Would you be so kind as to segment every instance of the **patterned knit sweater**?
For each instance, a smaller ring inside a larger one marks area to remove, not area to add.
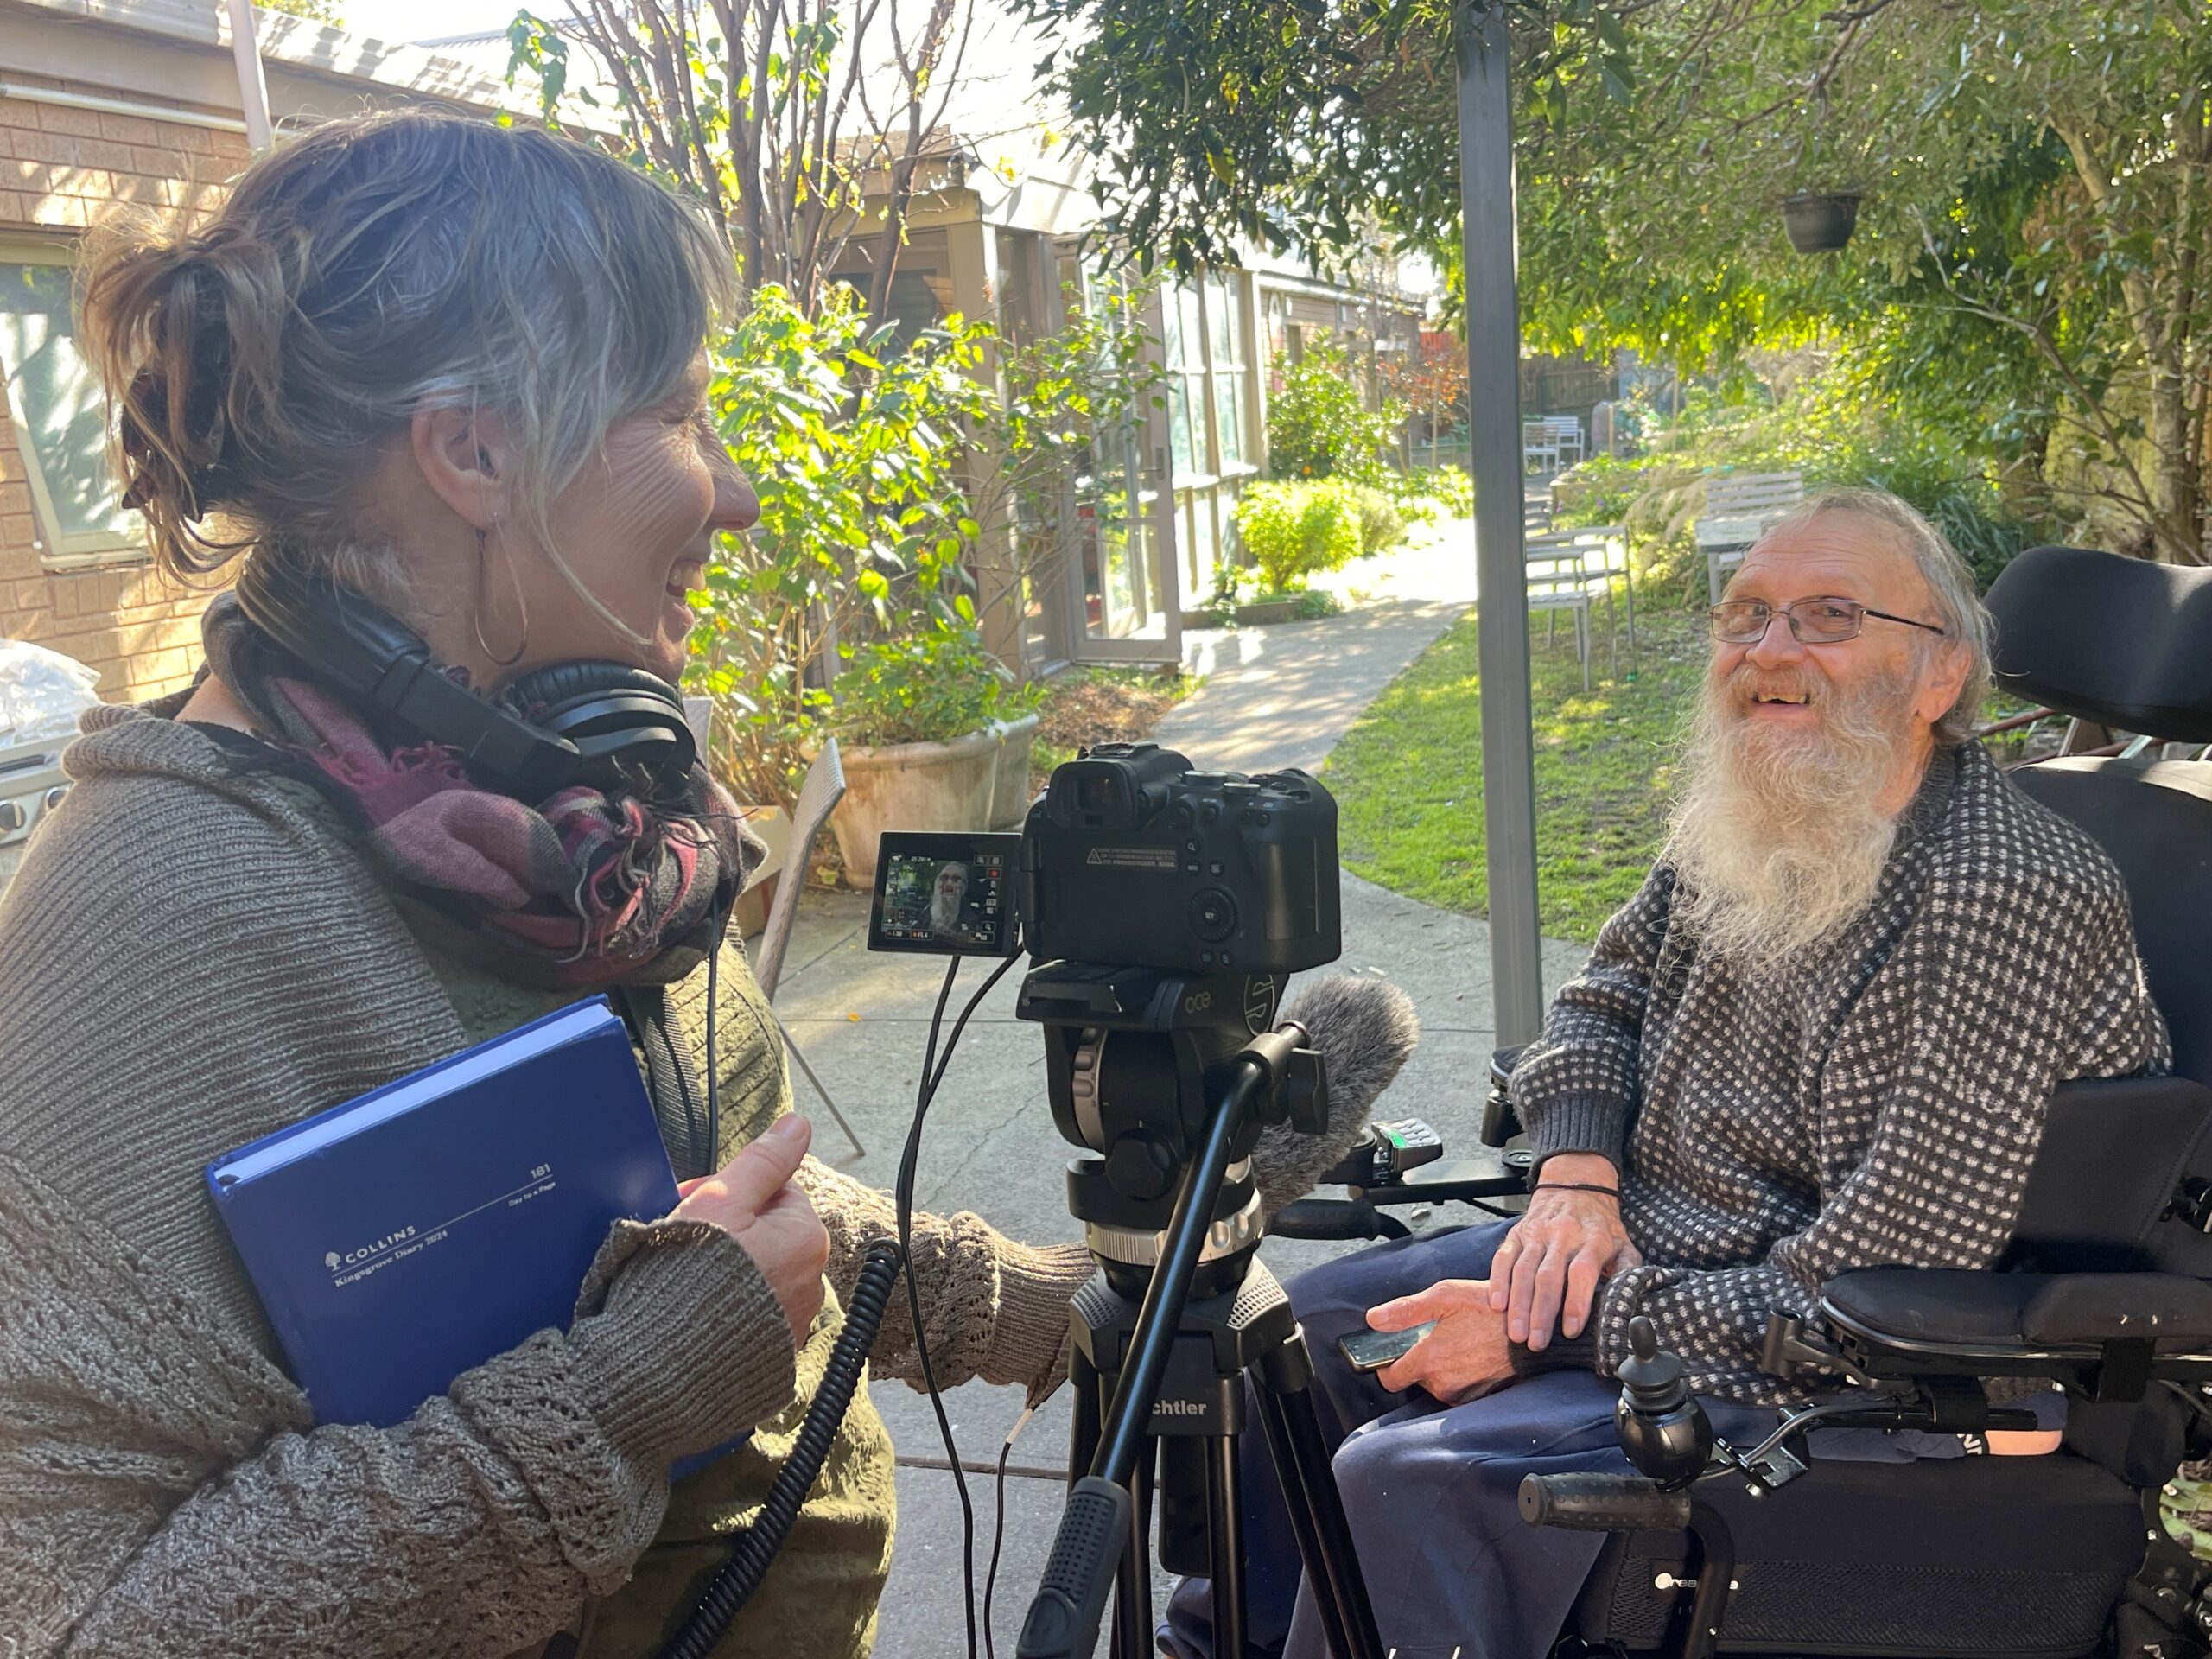
[[[213,1155],[435,1061],[537,1010],[439,969],[314,797],[270,776],[238,776],[205,732],[141,709],[108,709],[65,759],[79,785],[42,826],[0,906],[0,1655],[496,1659],[581,1627],[588,1605],[632,1615],[587,1639],[591,1659],[652,1652],[723,1535],[764,1493],[838,1326],[834,1294],[796,1365],[783,1313],[741,1246],[701,1223],[620,1227],[581,1289],[576,1319],[471,1370],[392,1430],[314,1425],[206,1196],[200,1167]],[[914,1263],[939,1376],[1035,1383],[1052,1370],[1089,1260],[1078,1245],[1031,1250],[969,1217],[916,1217]],[[818,1496],[721,1653],[865,1654],[890,1530],[889,1447],[862,1398]],[[722,972],[726,1128],[734,1148],[789,1105],[780,1056],[740,954]],[[889,1200],[810,1160],[801,1178],[833,1236],[832,1290],[849,1286],[861,1247],[891,1229]],[[895,1376],[913,1369],[904,1298],[895,1296],[875,1363]],[[670,1463],[752,1430],[753,1443],[671,1491]],[[668,998],[696,1056],[704,969]]]
[[[1628,1322],[1648,1315],[1701,1392],[1767,1404],[1796,1396],[1756,1363],[1770,1313],[1809,1313],[1827,1278],[1863,1266],[1982,1268],[2008,1244],[2055,1084],[2073,1077],[2163,1073],[2171,1065],[2167,1033],[2145,987],[2120,873],[2086,834],[2012,789],[1978,744],[1935,756],[1868,908],[1827,947],[1778,978],[1750,982],[1726,963],[1705,960],[1673,918],[1675,873],[1662,860],[1636,897],[1606,924],[1586,967],[1559,992],[1542,1033],[1516,1068],[1512,1092],[1539,1157],[1578,1150],[1605,1154],[1622,1171],[1624,1223],[1646,1262],[1608,1281],[1592,1333],[1573,1346],[1607,1373],[1626,1355]]]

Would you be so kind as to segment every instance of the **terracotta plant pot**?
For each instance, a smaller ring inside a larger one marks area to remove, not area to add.
[[[1861,198],[1857,193],[1802,193],[1785,199],[1782,205],[1786,233],[1794,249],[1803,255],[1841,250],[1851,240]]]
[[[1040,714],[1033,712],[1010,722],[995,722],[992,728],[1002,742],[996,760],[989,825],[994,830],[1014,829],[1021,826],[1033,798],[1029,786],[1029,767],[1033,742],[1041,721]]]
[[[999,732],[986,729],[950,741],[841,749],[848,791],[831,819],[849,887],[869,888],[874,883],[879,837],[886,831],[980,831],[988,828],[999,758],[1005,745]]]

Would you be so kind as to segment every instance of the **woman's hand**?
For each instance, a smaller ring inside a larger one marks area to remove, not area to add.
[[[1433,1319],[1437,1324],[1404,1357],[1375,1373],[1385,1389],[1398,1392],[1419,1385],[1444,1404],[1454,1404],[1492,1391],[1514,1378],[1503,1321],[1491,1302],[1490,1285],[1482,1281],[1444,1280],[1425,1290],[1371,1308],[1365,1316],[1371,1329],[1398,1331]]]
[[[1622,1224],[1618,1200],[1598,1193],[1554,1190],[1557,1182],[1618,1188],[1618,1173],[1610,1160],[1596,1154],[1562,1154],[1546,1160],[1528,1209],[1503,1241],[1492,1261],[1488,1284],[1491,1306],[1505,1315],[1506,1334],[1539,1352],[1549,1344],[1554,1326],[1569,1340],[1580,1336],[1588,1322],[1600,1280],[1643,1261]]]
[[[824,1300],[823,1275],[830,1251],[830,1237],[804,1193],[791,1182],[811,1140],[808,1120],[790,1113],[747,1145],[715,1174],[683,1183],[675,1215],[710,1224],[734,1236],[753,1260],[789,1320],[796,1348],[803,1345]]]

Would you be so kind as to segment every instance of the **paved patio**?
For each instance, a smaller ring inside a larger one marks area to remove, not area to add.
[[[1472,601],[1471,528],[1463,523],[1340,579],[1359,607],[1324,621],[1186,637],[1186,659],[1208,679],[1158,734],[1205,767],[1317,766],[1361,710]],[[817,1152],[877,1185],[890,1187],[912,1109],[916,1077],[942,966],[935,958],[871,956],[864,949],[866,900],[841,893],[805,899],[778,1008],[868,1147],[857,1160],[817,1109]],[[974,1210],[1012,1236],[1039,1243],[1080,1236],[1065,1206],[1061,1172],[1073,1150],[1056,1133],[1046,1099],[1039,1033],[1013,1017],[1017,972],[999,985],[972,1020],[923,1134],[918,1201],[929,1211]],[[1414,997],[1423,1022],[1422,1045],[1381,1106],[1382,1116],[1421,1115],[1437,1126],[1455,1154],[1473,1154],[1492,1032],[1486,924],[1431,909],[1347,875],[1342,897],[1345,957],[1329,972],[1359,967],[1385,973]],[[893,1565],[876,1650],[879,1659],[943,1659],[963,1649],[960,1504],[928,1399],[897,1383],[880,1383],[872,1391],[899,1452],[899,1519]],[[1025,1430],[1012,1452],[995,1626],[999,1652],[1009,1653],[1058,1524],[1070,1416],[1064,1389]],[[1022,1407],[1019,1389],[973,1383],[944,1398],[976,1509],[978,1596],[989,1551],[993,1507],[990,1467]],[[1265,1259],[1285,1277],[1343,1247],[1281,1240],[1265,1246]],[[1580,946],[1547,946],[1546,983],[1556,983],[1580,963]],[[984,970],[969,967],[963,982],[972,988]]]

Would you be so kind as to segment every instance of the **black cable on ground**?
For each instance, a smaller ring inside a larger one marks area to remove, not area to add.
[[[936,1046],[944,1010],[962,957],[951,958],[933,1012],[915,1113],[903,1152],[894,1191],[897,1228],[902,1256],[911,1249],[911,1230],[920,1135],[925,1117],[969,1020],[984,997],[1019,958],[1010,955],[977,988],[961,1010],[939,1058]],[[925,1332],[925,1323],[915,1276],[910,1270],[906,1276],[907,1298],[918,1358],[956,1483],[963,1513],[963,1575],[967,1656],[976,1659],[976,1609],[974,1568],[975,1514],[957,1443],[937,1380]]]

